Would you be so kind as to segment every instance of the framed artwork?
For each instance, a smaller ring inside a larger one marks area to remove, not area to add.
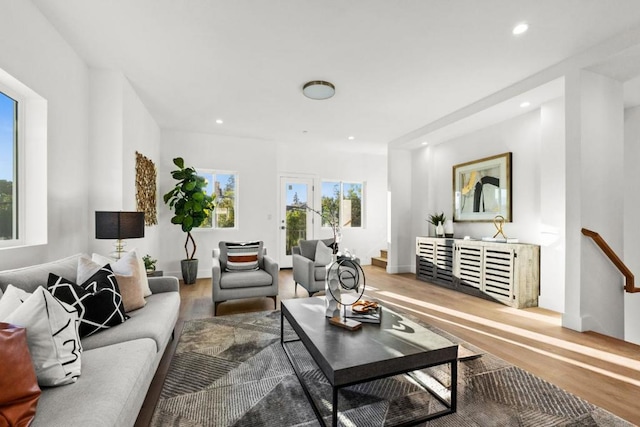
[[[501,215],[508,222],[512,222],[511,165],[512,152],[472,161],[453,166],[453,178],[454,222],[491,222],[497,215]]]
[[[137,211],[145,213],[145,225],[149,226],[157,224],[156,197],[156,177],[157,173],[155,165],[149,158],[136,151],[136,163],[135,165],[136,175],[135,179],[136,183],[136,193]]]

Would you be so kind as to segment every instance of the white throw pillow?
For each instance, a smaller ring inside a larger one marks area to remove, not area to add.
[[[0,321],[8,316],[24,302],[31,294],[25,291],[10,284],[6,289],[5,293],[0,300]]]
[[[144,262],[137,254],[135,250],[133,250],[123,254],[123,256],[118,260],[100,255],[101,254],[92,253],[92,260],[98,264],[101,264],[101,267],[108,263],[111,264],[112,269],[115,274],[127,276],[133,276],[141,288],[144,296],[145,297],[152,295],[149,285]],[[82,283],[79,279],[78,283]]]
[[[76,280],[77,283],[84,283],[96,273],[105,265],[110,263],[99,264],[93,261],[87,256],[83,256],[78,259],[78,262]]]
[[[315,266],[326,266],[332,262],[332,257],[333,253],[332,249],[327,246],[322,240],[318,240],[316,247],[315,257]]]
[[[0,321],[27,328],[27,341],[33,365],[35,369],[39,385],[44,386],[56,386],[74,383],[81,373],[81,355],[82,349],[78,331],[79,321],[76,309],[56,299],[44,288],[40,286],[18,307],[8,316]]]

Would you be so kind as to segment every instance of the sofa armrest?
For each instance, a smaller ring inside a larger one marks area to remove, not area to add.
[[[222,269],[219,257],[220,255],[220,249],[213,249],[212,253],[213,257],[212,259],[213,263],[212,268],[212,283],[214,289],[216,287],[219,288],[220,284]]]
[[[298,283],[309,286],[313,282],[314,272],[314,261],[303,256],[304,255],[292,254],[293,268],[293,274],[294,282]]]
[[[148,280],[150,289],[153,295],[154,294],[166,292],[179,292],[179,281],[176,277],[170,276],[163,276],[161,277],[149,277]]]
[[[264,255],[266,256],[263,256],[264,268],[272,277],[274,286],[277,286],[278,283],[279,269],[277,262],[268,256]]]

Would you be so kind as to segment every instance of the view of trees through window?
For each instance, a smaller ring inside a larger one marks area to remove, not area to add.
[[[202,224],[201,228],[233,228],[236,226],[235,219],[237,190],[236,183],[236,175],[233,173],[228,173],[209,171],[198,171],[199,175],[204,177],[207,181],[207,194],[215,194],[215,206],[214,215],[209,218],[206,222]]]
[[[323,219],[322,227],[331,227],[330,219],[335,218],[339,220],[340,227],[362,227],[362,183],[353,183],[322,181],[322,196],[321,200]]]
[[[0,91],[0,240],[10,240],[18,238],[17,227],[16,174],[17,120],[17,110],[18,102]]]

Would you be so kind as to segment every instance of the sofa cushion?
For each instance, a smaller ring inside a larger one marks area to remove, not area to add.
[[[156,344],[148,338],[116,344],[92,350],[86,350],[83,354],[83,374],[74,385],[44,389],[39,400],[35,419],[31,427],[105,426],[133,426],[153,375],[150,371],[156,367],[152,362],[156,355]]]
[[[46,287],[49,273],[53,273],[59,276],[67,278],[72,281],[76,281],[76,274],[78,259],[83,254],[77,254],[62,259],[51,262],[17,269],[0,271],[0,289],[5,290],[9,284],[11,284],[28,292],[32,293],[39,286]]]
[[[12,324],[26,328],[29,350],[39,384],[43,386],[56,386],[74,383],[81,372],[81,355],[82,349],[78,332],[78,314],[76,309],[56,299],[44,287],[39,287],[21,303],[17,300],[19,304],[12,313],[0,321]],[[9,287],[7,293],[3,299],[11,296],[13,287]]]
[[[108,265],[106,265],[80,285],[51,273],[48,282],[49,289],[55,297],[77,308],[80,318],[80,336],[85,337],[120,324],[126,320],[122,299],[115,276]]]
[[[144,297],[151,295],[151,291],[149,285],[143,260],[138,255],[136,251],[132,249],[132,251],[124,253],[124,255],[118,260],[100,255],[101,254],[92,253],[92,261],[100,265],[103,265],[109,263],[115,274],[127,276],[133,276],[137,283],[142,289]]]
[[[125,313],[143,307],[145,303],[143,292],[144,292],[142,284],[139,279],[138,275],[127,275],[119,274],[114,271],[118,287],[122,300]],[[85,256],[79,258],[78,263],[78,268],[77,272],[78,282],[82,282],[98,272],[102,266]],[[111,264],[107,262],[111,267],[114,270]]]
[[[146,297],[147,303],[144,308],[130,312],[127,321],[115,327],[81,339],[84,350],[91,349],[120,342],[144,338],[153,339],[156,343],[157,351],[163,349],[170,337],[177,319],[180,303],[180,297],[178,292],[163,292]]]
[[[220,284],[220,288],[225,289],[233,289],[263,286],[269,286],[272,284],[273,280],[272,276],[264,270],[256,270],[254,271],[250,271],[234,274],[225,274],[221,276]]]

